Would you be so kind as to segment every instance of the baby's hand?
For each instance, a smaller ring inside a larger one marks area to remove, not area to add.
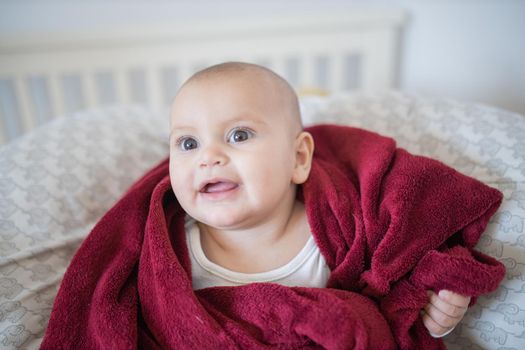
[[[471,298],[470,297],[461,295],[448,290],[441,290],[438,295],[432,291],[427,291],[429,298],[429,302],[422,312],[422,319],[425,326],[433,336],[440,337],[453,328],[460,322],[466,312]]]

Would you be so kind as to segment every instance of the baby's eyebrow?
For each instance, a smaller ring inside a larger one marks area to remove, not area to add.
[[[195,129],[194,127],[188,126],[175,126],[170,129],[169,138],[170,140],[172,136],[175,132],[188,131],[194,131]]]
[[[228,121],[226,124],[246,123],[251,124],[256,124],[265,125],[266,123],[266,121],[262,119],[250,117],[240,117]]]
[[[239,117],[229,120],[225,121],[223,126],[226,127],[236,124],[242,123],[251,124],[268,125],[267,121],[262,119],[246,117]],[[193,133],[198,128],[193,126],[187,125],[176,125],[171,128],[169,136],[170,138],[174,132],[186,132]]]

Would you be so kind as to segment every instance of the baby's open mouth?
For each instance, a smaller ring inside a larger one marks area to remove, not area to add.
[[[201,193],[210,193],[223,192],[235,189],[238,185],[236,183],[225,181],[219,181],[217,182],[211,182],[204,185],[200,190]]]

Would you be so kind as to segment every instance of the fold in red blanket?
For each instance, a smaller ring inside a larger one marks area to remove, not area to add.
[[[310,177],[297,196],[304,201],[312,233],[331,270],[327,288],[288,287],[267,283],[258,283],[237,287],[217,287],[193,291],[190,261],[184,233],[184,213],[171,190],[167,162],[163,162],[140,179],[99,222],[80,247],[66,273],[57,296],[43,343],[42,349],[132,349],[136,348],[167,349],[254,349],[273,347],[285,349],[310,348],[345,349],[444,349],[443,340],[431,338],[418,313],[429,302],[425,291],[447,289],[475,297],[496,289],[504,274],[504,267],[493,259],[472,249],[503,199],[501,193],[434,160],[412,155],[396,146],[394,140],[361,129],[329,125],[308,128],[314,137],[316,148]]]

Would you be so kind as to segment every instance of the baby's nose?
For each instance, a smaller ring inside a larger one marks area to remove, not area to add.
[[[221,166],[226,164],[228,159],[227,155],[218,147],[208,147],[202,150],[202,154],[200,164],[201,167],[214,166]]]

